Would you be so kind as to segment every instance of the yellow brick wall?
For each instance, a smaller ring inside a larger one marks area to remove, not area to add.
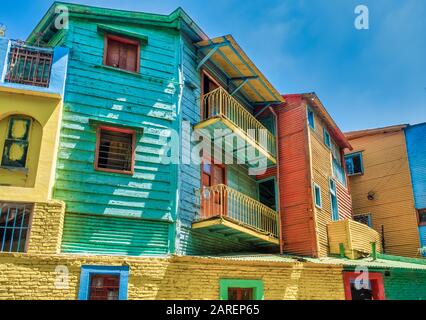
[[[35,203],[32,215],[30,233],[27,248],[27,253],[32,253],[55,254],[60,252],[65,209],[65,204],[61,201],[48,201],[50,202]]]
[[[364,174],[351,177],[350,181],[354,210],[354,215],[361,214],[371,214],[373,228],[381,233],[384,226],[385,244],[385,252],[390,254],[415,257],[419,255],[418,248],[420,247],[416,213],[409,169],[404,133],[401,131],[384,133],[353,139],[349,142],[355,148],[353,152],[362,151]],[[368,200],[367,195],[371,190],[375,193],[374,200]]]
[[[77,299],[79,285],[80,269],[82,265],[128,265],[130,269],[128,291],[128,299],[219,299],[219,279],[224,278],[259,279],[264,280],[264,294],[266,300],[319,299],[344,299],[344,292],[341,267],[306,263],[294,263],[251,261],[234,261],[222,259],[190,257],[141,258],[122,257],[59,255],[13,254],[0,254],[0,299]],[[67,289],[56,288],[55,282],[59,279],[55,270],[58,266],[66,266],[69,272]]]

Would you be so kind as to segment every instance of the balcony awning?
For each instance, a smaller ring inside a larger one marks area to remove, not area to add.
[[[275,88],[270,83],[249,58],[237,43],[231,35],[227,35],[202,41],[195,44],[198,49],[205,55],[200,62],[199,67],[209,60],[219,67],[235,85],[235,89],[241,91],[254,103],[265,104],[270,103],[283,102],[283,98]]]

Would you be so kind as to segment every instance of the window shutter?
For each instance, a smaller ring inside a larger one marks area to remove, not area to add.
[[[107,65],[114,67],[119,67],[120,65],[120,48],[121,44],[120,42],[109,39],[108,41],[107,54]]]
[[[133,45],[126,45],[127,52],[126,63],[127,61],[126,70],[135,72],[136,70],[137,72],[137,46]]]

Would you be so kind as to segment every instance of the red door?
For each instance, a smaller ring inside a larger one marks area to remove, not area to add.
[[[207,219],[211,217],[218,216],[222,216],[226,215],[227,201],[226,193],[226,189],[221,185],[226,185],[226,171],[224,166],[215,164],[202,164],[202,181],[201,210],[201,214],[202,218]]]

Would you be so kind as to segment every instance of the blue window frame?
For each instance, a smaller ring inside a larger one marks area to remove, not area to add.
[[[327,130],[327,129],[324,128],[324,144],[329,148],[331,148],[331,139],[329,134]]]
[[[347,171],[348,176],[359,175],[364,173],[363,161],[362,156],[362,152],[357,152],[355,153],[349,154],[345,156],[345,160]]]
[[[357,214],[359,215],[354,215],[354,221],[356,221],[364,224],[370,227],[372,227],[372,223],[371,214]]]
[[[339,219],[338,206],[336,188],[336,183],[334,180],[330,178],[329,182],[330,188],[331,207],[332,216],[332,220],[334,221],[338,221]]]
[[[90,294],[90,281],[92,276],[106,275],[115,276],[119,276],[119,287],[118,300],[127,300],[128,283],[129,267],[127,266],[97,266],[87,265],[87,266],[81,266],[80,285],[78,297],[79,300],[89,300]]]
[[[307,114],[309,126],[313,129],[315,129],[314,114],[314,113],[309,107],[307,110]]]
[[[314,195],[316,208],[317,207],[321,209],[322,207],[321,189],[319,185],[315,184],[314,185]]]

